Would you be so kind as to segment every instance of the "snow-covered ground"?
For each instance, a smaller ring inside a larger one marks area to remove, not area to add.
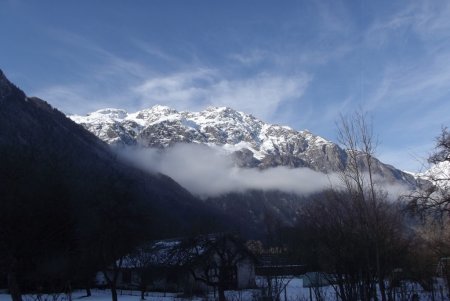
[[[72,300],[87,301],[111,301],[111,295],[109,290],[92,289],[92,296],[88,297],[85,296],[86,292],[79,290],[72,292]],[[23,295],[23,301],[67,301],[69,300],[68,296],[64,294],[46,295],[42,295],[39,300],[38,296],[33,294],[33,295]],[[148,293],[145,300],[152,301],[173,301],[177,296],[177,294],[169,293]],[[137,291],[123,291],[119,290],[119,295],[118,297],[119,301],[140,301],[140,293]],[[0,301],[11,301],[10,295],[2,293],[4,294],[0,294]],[[201,298],[191,298],[192,301],[197,300],[201,300]],[[181,301],[184,299],[180,299],[176,299]]]
[[[287,279],[283,279],[284,283],[288,282],[286,288],[286,293],[281,294],[281,301],[298,301],[309,300],[309,288],[303,288],[303,281],[299,278],[289,278]],[[214,300],[213,293],[208,296],[203,296],[187,298],[181,296],[181,294],[157,292],[150,292],[146,294],[146,301],[175,301],[203,301],[206,299]],[[85,297],[86,292],[82,290],[77,290],[72,293],[72,299],[82,301],[111,301],[111,295],[108,289],[102,290],[93,288],[91,297]],[[261,289],[255,289],[253,290],[231,291],[226,291],[226,297],[228,301],[257,301],[261,295]],[[57,294],[53,295],[43,295],[39,300],[37,295],[23,295],[23,301],[68,301],[68,297],[64,294]],[[119,301],[140,301],[140,292],[138,291],[118,290],[118,297]],[[0,301],[11,301],[10,295],[0,292]],[[257,279],[257,283],[262,285],[262,279]]]
[[[310,289],[303,287],[303,280],[300,278],[286,278],[281,280],[286,285],[286,289],[281,292],[280,297],[280,301],[310,301]],[[148,292],[145,297],[147,301],[197,301],[214,300],[213,294],[206,296],[184,297],[180,294],[156,292]],[[261,300],[262,287],[261,289],[234,291],[226,291],[226,297],[228,301],[256,301]],[[105,290],[93,289],[90,297],[85,297],[85,291],[74,291],[72,294],[73,301],[111,301],[111,295],[109,290]],[[411,300],[412,293],[418,293],[421,301],[435,300],[438,301],[447,301],[450,299],[443,293],[442,296],[438,288],[433,300],[432,294],[423,292],[417,285],[413,287],[409,287],[408,292],[403,294],[404,300]],[[34,295],[23,295],[23,301],[69,301],[68,295],[62,294],[56,294],[54,295],[44,295],[40,296]],[[312,300],[317,300],[314,293],[319,293],[324,300],[337,300],[334,290],[331,286],[326,286],[317,289],[316,292],[311,291]],[[140,301],[140,291],[131,291],[119,290],[118,301]],[[4,291],[0,291],[0,301],[11,301],[11,297]],[[264,279],[260,278],[257,281],[258,286],[263,287],[263,283]],[[401,300],[400,295],[400,290],[395,300]],[[284,285],[279,286],[284,288]]]

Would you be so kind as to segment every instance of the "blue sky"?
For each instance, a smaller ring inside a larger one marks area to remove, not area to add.
[[[181,110],[200,110],[210,105],[227,106],[250,113],[264,121],[288,125],[296,129],[307,129],[330,140],[336,141],[335,122],[341,114],[361,108],[373,117],[374,129],[379,141],[377,155],[383,161],[405,170],[416,171],[420,169],[442,126],[450,126],[450,1],[337,1],[209,1],[205,0],[123,1],[110,0],[48,1],[0,0],[0,67],[8,77],[28,94],[41,97],[65,113],[83,114],[105,107],[114,107],[134,111],[160,103]]]

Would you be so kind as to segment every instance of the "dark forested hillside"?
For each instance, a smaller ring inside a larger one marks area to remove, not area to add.
[[[203,229],[213,230],[221,218],[168,177],[159,174],[149,175],[120,161],[106,144],[42,100],[28,97],[10,82],[0,70],[0,276],[4,282],[6,278],[12,291],[17,285],[31,289],[46,284],[79,280],[122,255],[139,242],[150,239],[199,232]]]

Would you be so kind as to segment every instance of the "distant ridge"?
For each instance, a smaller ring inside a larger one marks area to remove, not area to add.
[[[236,164],[242,167],[265,168],[280,166],[294,167],[307,167],[320,172],[329,173],[337,171],[346,165],[347,153],[336,144],[306,130],[297,131],[287,126],[268,124],[251,115],[240,112],[227,107],[211,107],[199,112],[179,112],[167,106],[156,105],[150,108],[131,113],[118,109],[104,109],[90,113],[85,116],[73,115],[69,117],[110,145],[129,146],[137,146],[145,148],[166,148],[178,143],[195,143],[218,147],[234,156]],[[375,159],[376,173],[383,177],[386,181],[395,182],[412,187],[416,186],[416,181],[413,176]]]
[[[220,220],[212,211],[169,177],[159,174],[149,174],[119,159],[104,142],[72,121],[45,101],[35,97],[28,98],[23,92],[9,81],[0,69],[0,151],[2,166],[0,170],[0,193],[3,201],[8,196],[17,200],[21,195],[31,202],[39,201],[39,195],[44,194],[52,197],[58,193],[62,194],[70,206],[75,206],[80,213],[92,207],[99,209],[104,205],[108,207],[108,200],[121,202],[124,207],[123,214],[131,206],[136,210],[142,209],[139,214],[148,213],[147,219],[152,226],[161,227],[155,233],[159,236],[182,234],[198,224],[197,217],[202,216],[205,222],[212,221],[215,217]],[[124,193],[128,194],[126,198],[120,197]],[[21,193],[16,195],[15,188]],[[55,192],[54,184],[59,188]]]

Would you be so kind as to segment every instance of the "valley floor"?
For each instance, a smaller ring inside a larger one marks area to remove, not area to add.
[[[315,291],[308,288],[303,287],[303,280],[300,278],[285,278],[279,287],[286,287],[280,295],[280,301],[296,301],[337,300],[334,290],[331,286],[327,286],[316,289]],[[260,297],[264,290],[264,279],[260,278],[256,280],[259,288],[251,290],[231,291],[226,291],[226,297],[228,301],[251,301],[268,300]],[[420,301],[449,301],[449,297],[442,294],[437,290],[434,297],[429,293],[423,291],[417,286],[410,286],[407,291],[401,292],[399,289],[395,300],[413,300],[413,294],[417,293]],[[148,292],[146,295],[146,301],[203,301],[215,299],[213,294],[206,296],[183,297],[182,294],[157,292]],[[111,301],[111,295],[109,290],[93,289],[90,297],[85,297],[85,291],[79,290],[72,292],[72,301]],[[69,301],[68,296],[64,294],[46,295],[39,296],[30,294],[23,296],[23,301]],[[119,290],[118,301],[140,301],[140,291]],[[11,301],[11,297],[4,291],[0,291],[0,301]]]

